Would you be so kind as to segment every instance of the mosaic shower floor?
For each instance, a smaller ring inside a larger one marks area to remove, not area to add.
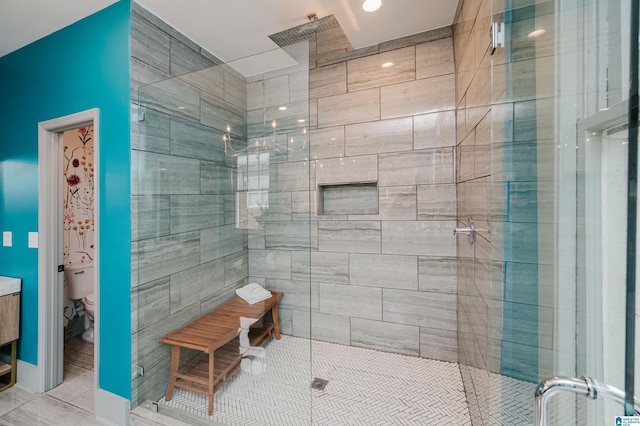
[[[192,420],[196,416],[206,422],[240,426],[257,425],[404,425],[470,425],[470,420],[458,364],[382,352],[287,336],[282,336],[281,341],[273,340],[266,346],[267,356],[262,374],[252,374],[242,371],[215,394],[213,416],[207,416],[207,397],[177,388],[171,401],[160,400],[160,404],[187,413]],[[324,390],[310,389],[313,377],[329,380]]]

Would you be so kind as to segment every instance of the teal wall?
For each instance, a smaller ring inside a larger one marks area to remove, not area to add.
[[[129,0],[122,1],[0,59],[0,91],[2,102],[0,110],[0,228],[13,232],[14,244],[11,248],[0,247],[0,275],[22,277],[23,289],[19,359],[37,365],[38,337],[38,315],[37,250],[27,248],[27,232],[38,229],[38,122],[60,117],[93,108],[100,108],[100,223],[101,341],[99,387],[126,398],[131,396],[130,244],[130,198],[129,55],[130,9]]]

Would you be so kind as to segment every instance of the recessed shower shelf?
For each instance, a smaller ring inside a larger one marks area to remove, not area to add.
[[[359,182],[354,183],[319,185],[318,190],[318,215],[371,214],[378,214],[378,189],[377,182]]]

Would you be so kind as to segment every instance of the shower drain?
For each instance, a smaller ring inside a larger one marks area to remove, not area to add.
[[[314,378],[312,382],[311,383],[311,388],[313,389],[320,390],[324,390],[327,384],[328,384],[328,380],[323,379],[319,378]]]

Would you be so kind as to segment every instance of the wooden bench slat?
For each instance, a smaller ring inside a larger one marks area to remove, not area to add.
[[[209,395],[209,415],[213,414],[213,394],[240,369],[244,350],[240,347],[238,335],[242,332],[241,317],[255,319],[256,327],[249,327],[248,335],[251,346],[263,346],[273,334],[280,339],[277,305],[284,293],[274,291],[270,299],[251,305],[236,295],[224,304],[182,327],[162,337],[159,341],[172,346],[171,370],[167,394],[167,400],[171,399],[175,387],[182,388]],[[192,357],[180,366],[180,348],[193,349],[204,353],[203,357]],[[272,313],[272,322],[266,320],[260,321],[268,312]],[[209,362],[213,362],[213,371],[210,367]],[[209,377],[212,370],[214,377]]]

